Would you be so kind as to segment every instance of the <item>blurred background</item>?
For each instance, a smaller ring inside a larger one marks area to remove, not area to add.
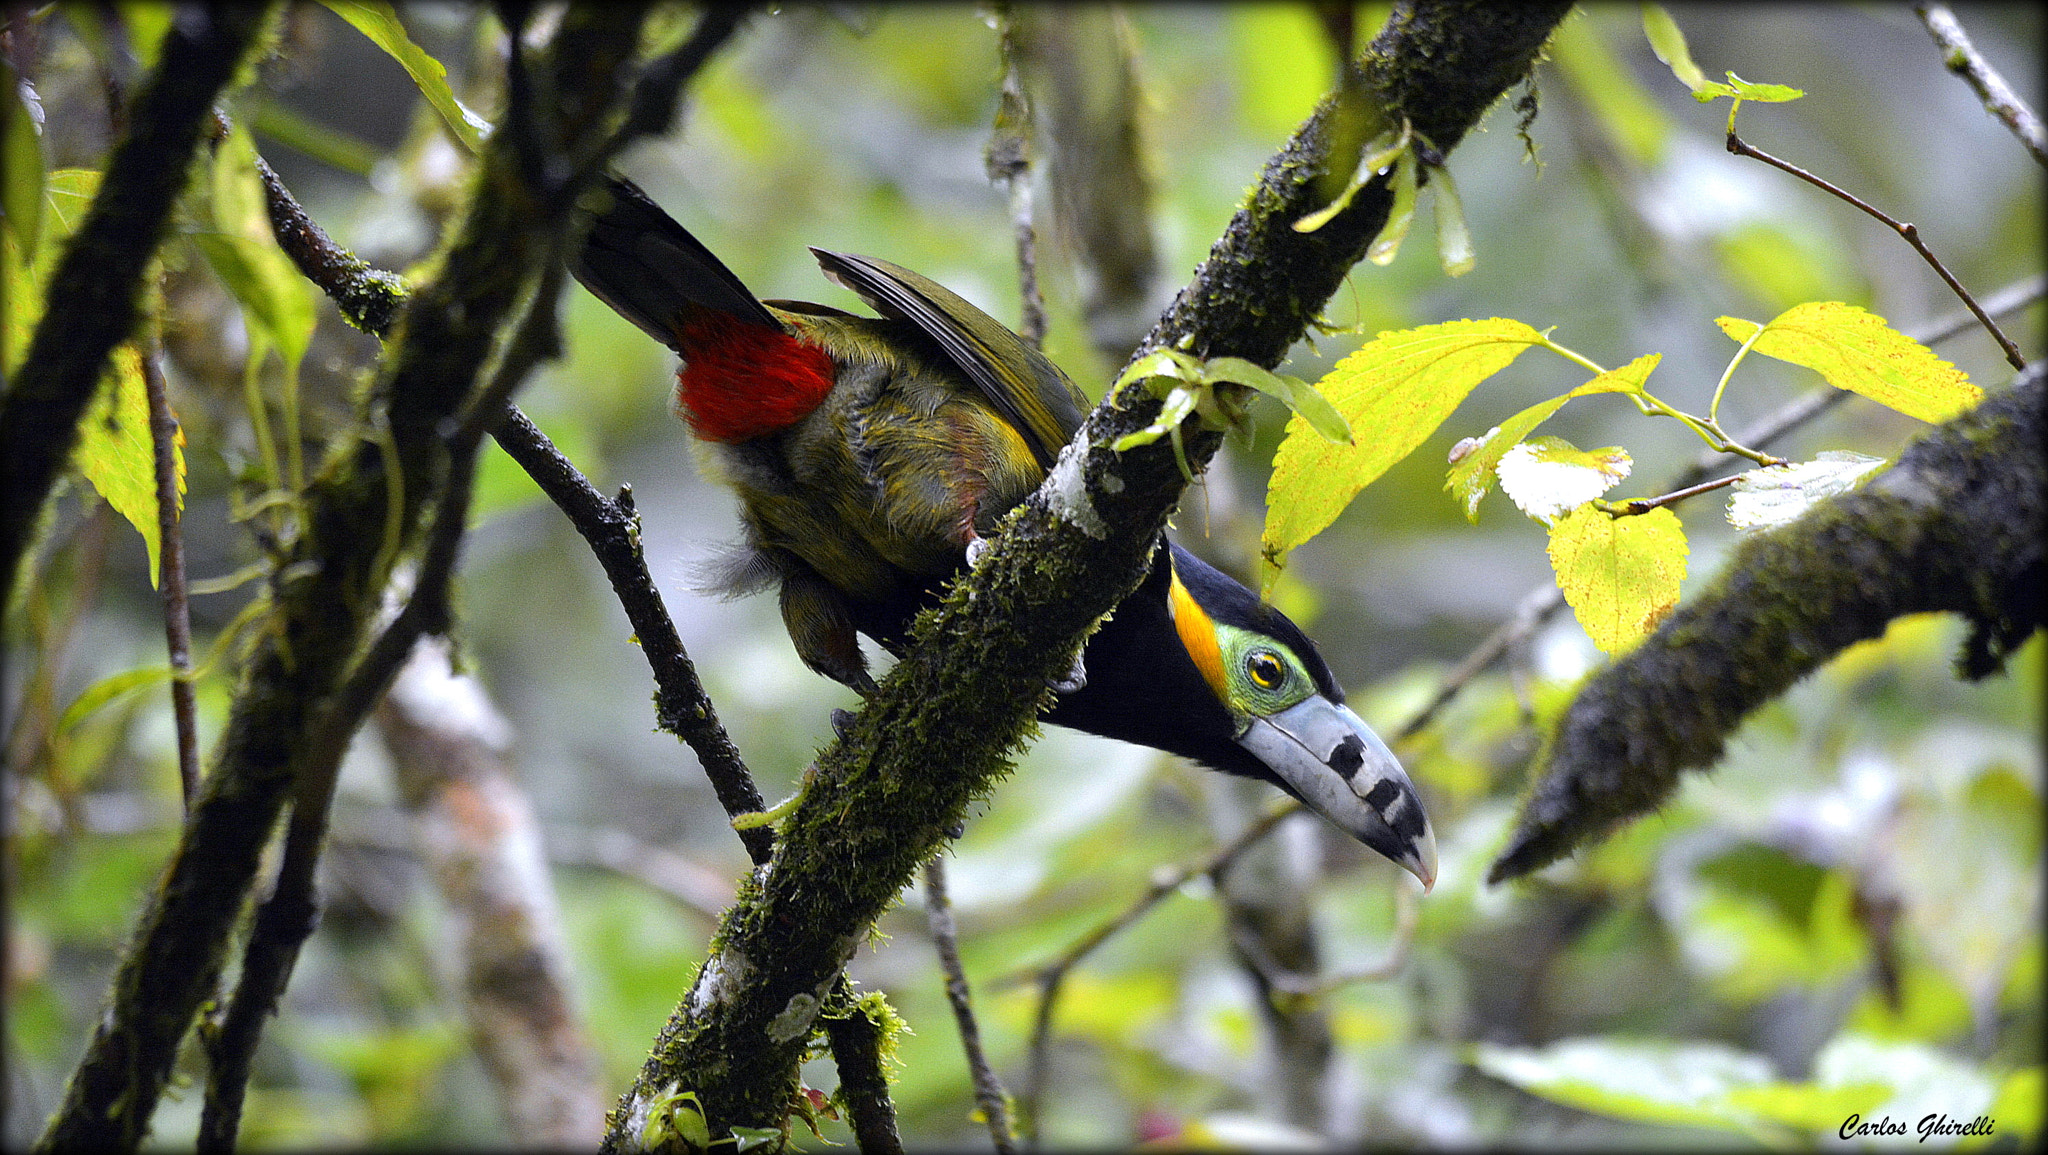
[[[1524,884],[1482,885],[1529,775],[1537,728],[1604,659],[1565,612],[1521,640],[1399,751],[1429,805],[1443,855],[1433,894],[1314,819],[1291,819],[1220,886],[1195,880],[1074,966],[1056,1007],[1039,1120],[1046,1146],[1372,1144],[1408,1146],[1773,1145],[1830,1135],[1849,1112],[1995,1117],[2008,1144],[2041,1096],[2041,638],[1981,685],[1953,678],[1958,621],[1910,617],[1752,717],[1713,774],[1694,776],[1661,812]],[[1360,265],[1282,371],[1313,380],[1375,332],[1460,318],[1517,317],[1607,367],[1661,352],[1652,390],[1700,413],[1734,349],[1713,318],[1765,320],[1806,299],[1856,303],[1918,337],[1945,323],[1959,303],[1897,235],[1836,199],[1722,148],[1727,106],[1697,104],[1649,50],[1636,6],[1593,5],[1570,18],[1533,80],[1533,122],[1507,101],[1450,158],[1478,254],[1469,275],[1445,277],[1425,213],[1390,266]],[[630,154],[622,167],[762,295],[859,306],[820,276],[805,245],[876,255],[924,273],[1010,323],[1020,315],[1010,197],[984,166],[1003,68],[993,17],[971,5],[826,5],[759,15],[696,83],[679,130]],[[567,930],[576,1002],[616,1095],[689,981],[746,859],[687,747],[655,730],[648,670],[594,560],[562,517],[503,455],[490,448],[458,587],[459,659],[510,724],[510,761],[536,807]],[[32,1141],[88,1036],[119,949],[176,833],[179,793],[161,684],[59,724],[63,710],[108,676],[163,661],[160,615],[137,536],[81,485],[57,511],[34,592],[7,622],[7,1145]],[[1308,4],[1070,7],[1029,17],[1078,37],[1072,85],[1131,83],[1138,140],[1112,194],[1126,241],[1154,252],[1111,311],[1038,142],[1035,192],[1050,352],[1094,398],[1222,229],[1262,165],[1332,84],[1328,26]],[[383,746],[366,730],[346,765],[322,886],[329,906],[260,1053],[243,1135],[249,1146],[499,1146],[519,1141],[503,1120],[449,988],[445,913],[412,854]],[[1671,6],[1704,69],[1804,88],[1802,101],[1743,107],[1742,136],[1919,225],[1930,246],[1980,298],[2042,274],[2042,170],[1954,75],[1909,6]],[[1156,871],[1197,861],[1275,799],[1148,751],[1049,728],[952,848],[950,887],[991,1060],[1016,1091],[1038,1001],[1030,975],[1142,895]],[[694,589],[694,569],[737,535],[733,499],[701,474],[686,429],[667,413],[674,357],[573,285],[562,303],[568,347],[518,402],[602,490],[631,485],[649,559],[687,649],[765,795],[786,795],[853,695],[799,665],[770,597],[722,603]],[[1585,378],[1539,350],[1477,390],[1443,429],[1295,557],[1275,598],[1315,637],[1360,714],[1389,737],[1428,702],[1453,668],[1550,581],[1543,528],[1493,496],[1472,525],[1442,485],[1448,447]],[[464,162],[399,66],[325,7],[293,5],[276,55],[231,109],[316,220],[375,265],[402,270],[430,253],[463,182]],[[200,262],[171,256],[166,288],[172,398],[187,429],[189,566],[195,579],[232,574],[260,558],[229,497],[255,449],[241,390],[246,342],[233,303]],[[909,894],[851,968],[907,1018],[893,1094],[911,1146],[985,1145],[918,896]],[[1253,582],[1266,473],[1286,413],[1264,400],[1181,506],[1179,541]],[[47,166],[97,166],[105,148],[104,47],[73,8],[36,19]],[[1575,401],[1544,427],[1580,446],[1624,445],[1636,474],[1610,497],[1652,496],[1701,450],[1686,429],[1597,396]],[[470,6],[415,4],[402,19],[471,105],[490,116],[501,47],[494,22]],[[342,419],[377,350],[326,305],[299,383],[309,447]],[[2042,15],[2032,4],[1957,7],[1979,50],[2039,109]],[[1893,457],[1922,427],[1855,398],[1775,447],[1796,460],[1830,448]],[[1813,373],[1757,356],[1737,371],[1721,416],[1736,431],[1821,386]],[[1774,1109],[1691,1102],[1670,1073],[1706,1069],[1739,1084],[1884,1090]],[[1718,494],[1684,504],[1691,592],[1714,575],[1735,534]],[[1971,326],[1935,347],[1989,390],[2012,376],[1991,339]],[[193,601],[202,651],[250,599],[249,583]],[[234,681],[224,667],[199,683],[203,749],[216,739]],[[1276,959],[1321,978],[1397,964],[1309,995],[1274,988]],[[199,1111],[196,1091],[159,1110],[156,1141],[183,1146]],[[2005,318],[2030,358],[2042,350],[2039,302]],[[1353,11],[1362,42],[1386,11]]]

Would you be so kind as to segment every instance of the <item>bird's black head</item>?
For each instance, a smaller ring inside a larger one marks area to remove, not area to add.
[[[1084,657],[1087,685],[1059,699],[1048,721],[1181,754],[1216,769],[1272,782],[1430,885],[1437,869],[1434,838],[1412,784],[1384,743],[1343,703],[1343,693],[1313,643],[1292,621],[1243,586],[1177,545],[1167,544],[1155,555],[1153,572],[1091,639]]]

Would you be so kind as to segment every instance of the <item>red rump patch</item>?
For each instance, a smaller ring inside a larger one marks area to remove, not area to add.
[[[823,401],[835,382],[834,364],[826,353],[783,332],[720,313],[709,313],[685,324],[678,335],[685,362],[678,376],[678,401],[696,436],[716,443],[740,442],[780,431],[803,419]]]

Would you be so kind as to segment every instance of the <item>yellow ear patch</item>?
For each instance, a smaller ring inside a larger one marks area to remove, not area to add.
[[[1184,649],[1220,701],[1229,702],[1229,698],[1219,643],[1213,621],[1175,574],[1171,579],[1169,603],[1170,614]]]

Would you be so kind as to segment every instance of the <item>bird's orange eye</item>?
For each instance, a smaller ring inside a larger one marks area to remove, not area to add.
[[[1256,685],[1265,690],[1276,690],[1285,680],[1285,667],[1277,656],[1270,651],[1258,650],[1247,656],[1245,670]]]

